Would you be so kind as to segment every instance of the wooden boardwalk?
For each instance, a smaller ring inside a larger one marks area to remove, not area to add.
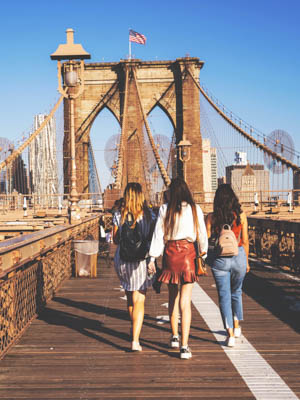
[[[160,296],[150,289],[147,296],[145,321],[141,341],[143,352],[138,354],[130,352],[129,323],[126,311],[126,303],[113,267],[108,268],[103,259],[99,261],[97,279],[71,279],[64,284],[39,318],[33,322],[21,339],[0,362],[0,396],[1,400],[14,399],[117,399],[255,399],[297,399],[300,395],[300,283],[272,269],[253,263],[251,273],[246,277],[244,300],[245,320],[243,324],[243,336],[232,350],[222,346],[224,338],[219,315],[216,309],[217,296],[212,276],[202,279],[199,286],[195,285],[192,328],[190,340],[193,356],[192,360],[180,360],[177,351],[171,351],[168,347],[170,332],[167,317],[167,291],[164,285]]]

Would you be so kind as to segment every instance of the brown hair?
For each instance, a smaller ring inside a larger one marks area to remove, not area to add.
[[[181,214],[182,206],[182,202],[187,202],[191,206],[193,215],[194,223],[194,227],[196,231],[197,225],[197,215],[195,203],[191,193],[186,182],[182,178],[178,177],[172,179],[169,188],[169,198],[168,202],[166,215],[164,221],[164,237],[172,237],[175,228],[176,216]]]
[[[238,226],[241,222],[240,215],[242,211],[238,198],[229,184],[221,184],[218,188],[215,194],[214,200],[213,211],[213,224],[216,229],[219,230],[221,229],[222,225],[227,224],[231,225],[235,219]]]

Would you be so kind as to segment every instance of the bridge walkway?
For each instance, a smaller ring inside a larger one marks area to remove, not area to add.
[[[252,263],[252,269],[245,282],[243,335],[233,349],[222,347],[225,338],[217,306],[217,295],[212,276],[201,279],[201,286],[195,285],[193,295],[193,316],[190,340],[193,356],[192,360],[180,360],[177,351],[171,351],[168,347],[170,332],[167,320],[167,287],[163,286],[160,296],[150,289],[146,301],[146,312],[141,341],[143,352],[138,354],[130,352],[129,324],[126,311],[126,302],[112,264],[109,268],[103,259],[99,259],[97,279],[79,278],[66,281],[40,316],[32,323],[23,336],[0,363],[0,396],[2,400],[15,399],[89,399],[190,399],[297,399],[300,394],[300,286],[298,281],[258,263]]]

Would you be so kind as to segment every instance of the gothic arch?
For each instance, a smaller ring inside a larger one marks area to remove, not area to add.
[[[117,63],[95,63],[85,64],[84,77],[85,88],[83,94],[74,100],[75,116],[76,153],[77,177],[77,189],[80,194],[88,188],[88,179],[87,150],[85,145],[93,122],[101,110],[106,106],[121,124],[124,147],[123,151],[127,163],[122,172],[121,190],[128,181],[139,180],[143,186],[147,185],[146,178],[143,169],[142,148],[143,144],[141,138],[144,123],[143,114],[147,115],[157,106],[161,108],[168,117],[175,129],[177,143],[184,135],[192,143],[191,158],[186,164],[186,178],[193,192],[202,192],[203,181],[202,154],[202,143],[200,131],[200,112],[199,91],[192,78],[186,71],[188,69],[194,78],[198,80],[200,70],[204,63],[198,59],[186,57],[171,61],[155,61],[123,60]],[[69,135],[70,120],[67,107],[65,107],[65,138]],[[65,188],[68,188],[69,175],[65,173]],[[67,145],[64,149],[66,155],[70,152]],[[65,143],[69,143],[66,138]]]

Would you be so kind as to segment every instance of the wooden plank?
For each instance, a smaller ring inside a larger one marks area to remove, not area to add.
[[[105,261],[99,258],[97,279],[72,278],[65,283],[37,320],[33,322],[17,345],[13,347],[1,362],[0,389],[0,399],[101,399],[105,398],[126,399],[175,399],[217,399],[254,399],[253,395],[218,343],[201,316],[194,307],[190,341],[193,353],[192,360],[179,360],[178,352],[168,349],[170,329],[168,324],[158,324],[157,316],[168,315],[166,286],[162,287],[160,296],[149,290],[146,301],[146,313],[141,339],[144,352],[137,354],[130,352],[129,322],[126,310],[126,303],[113,267],[107,268]],[[263,304],[263,293],[257,292],[257,288],[263,287],[263,282],[272,282],[272,288],[267,289],[266,294],[295,290],[294,283],[279,285],[278,275],[268,272],[267,278],[262,268],[254,267],[244,284],[247,293],[244,297],[245,317],[243,332],[248,339],[296,394],[300,395],[300,335],[293,327],[293,318],[282,320],[275,315],[283,313],[282,301],[276,299],[277,308],[271,308],[268,299]],[[200,280],[201,286],[216,303],[217,295],[213,280],[211,276]]]

